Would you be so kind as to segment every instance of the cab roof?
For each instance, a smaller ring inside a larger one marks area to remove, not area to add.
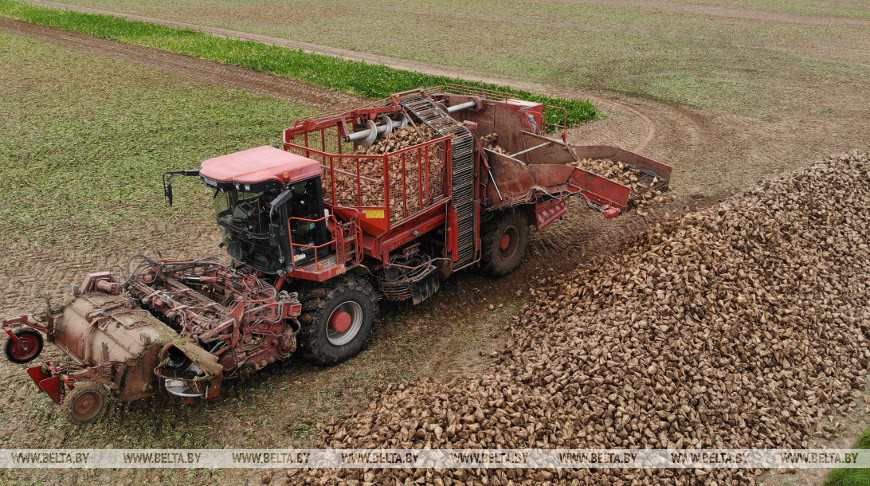
[[[227,183],[256,184],[272,181],[276,181],[282,184],[290,183],[316,176],[321,175],[321,167],[317,161],[270,146],[261,146],[209,159],[202,162],[200,170],[200,176],[214,181]]]

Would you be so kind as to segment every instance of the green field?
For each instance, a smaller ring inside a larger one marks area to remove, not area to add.
[[[124,63],[86,56],[23,38],[0,34],[0,86],[0,132],[0,165],[4,177],[0,178],[0,244],[6,246],[23,239],[36,239],[37,243],[93,246],[88,239],[127,227],[143,226],[137,232],[146,234],[149,220],[169,218],[175,224],[185,219],[189,210],[178,207],[193,206],[195,215],[203,219],[207,201],[193,198],[205,196],[205,190],[178,191],[181,198],[176,208],[167,208],[163,200],[160,178],[164,170],[196,167],[202,159],[240,149],[280,141],[280,130],[314,110],[238,90],[223,89]]]
[[[601,88],[762,118],[787,112],[839,110],[843,107],[826,99],[827,91],[834,90],[843,96],[866,97],[866,84],[870,76],[870,7],[863,1],[710,0],[699,2],[566,1],[530,0],[520,2],[476,1],[359,1],[267,0],[255,2],[232,0],[201,1],[61,0],[65,3],[95,7],[214,27],[227,28],[461,68],[462,70],[539,82],[561,88]]]
[[[825,486],[865,486],[870,485],[870,469],[848,468],[840,468],[832,471],[825,483]],[[870,449],[870,429],[858,438],[852,449]]]

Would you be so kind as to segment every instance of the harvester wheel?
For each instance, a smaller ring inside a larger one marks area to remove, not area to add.
[[[32,329],[23,329],[15,332],[15,336],[21,341],[21,345],[11,338],[9,338],[5,346],[5,353],[8,360],[14,363],[27,363],[38,357],[43,348],[43,340],[42,336],[39,332]]]
[[[523,258],[529,237],[529,226],[527,218],[521,213],[514,211],[509,211],[497,216],[492,220],[484,224],[481,232],[482,248],[482,258],[481,265],[485,272],[495,276],[507,275],[517,267]]]
[[[95,422],[105,414],[108,402],[108,394],[105,386],[95,381],[89,380],[84,380],[76,382],[73,389],[66,392],[63,403],[67,420],[71,423],[77,425]]]
[[[339,363],[359,353],[370,336],[374,319],[377,312],[377,297],[370,283],[361,277],[351,274],[346,274],[314,287],[302,290],[299,293],[303,309],[299,318],[302,328],[300,332],[300,346],[305,354],[317,363],[327,365]]]

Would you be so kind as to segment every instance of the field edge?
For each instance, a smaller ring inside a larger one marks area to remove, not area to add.
[[[29,23],[91,35],[96,37],[145,46],[292,78],[322,87],[347,92],[371,99],[384,98],[393,93],[424,87],[453,83],[506,92],[527,100],[563,108],[567,111],[567,126],[571,127],[605,117],[590,101],[558,98],[493,84],[398,69],[382,65],[350,60],[248,40],[219,36],[191,29],[185,29],[117,17],[35,5],[14,0],[0,0],[0,15]],[[552,110],[550,122],[560,122],[559,110]]]

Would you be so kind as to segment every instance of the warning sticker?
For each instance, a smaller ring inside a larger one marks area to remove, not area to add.
[[[370,209],[363,212],[365,217],[369,219],[381,219],[385,218],[385,211],[381,209]]]

